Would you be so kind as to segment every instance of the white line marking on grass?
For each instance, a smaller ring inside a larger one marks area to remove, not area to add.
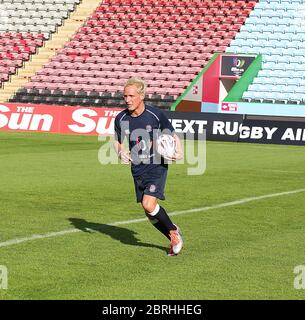
[[[69,229],[65,230],[56,232],[51,232],[43,234],[38,234],[27,237],[20,238],[8,240],[0,243],[0,247],[3,247],[17,244],[30,241],[33,240],[59,236],[80,231],[79,229]]]
[[[288,173],[303,174],[305,173],[304,171],[296,171],[288,170],[272,169],[258,169],[257,171],[269,172],[282,173]]]
[[[176,211],[169,213],[170,216],[174,216],[191,213],[198,212],[202,212],[210,210],[233,206],[247,203],[249,202],[262,200],[270,198],[278,197],[300,193],[305,192],[305,189],[298,189],[296,190],[288,191],[284,192],[269,194],[260,196],[244,198],[243,199],[227,202],[220,204],[205,207],[190,209],[186,210]],[[60,236],[77,232],[81,232],[82,230],[76,228],[64,230],[56,232],[50,232],[43,234],[37,234],[26,237],[13,239],[2,242],[0,242],[0,247],[5,247],[31,241],[33,240],[42,239]],[[131,220],[119,221],[108,224],[113,226],[130,224],[143,222],[148,220],[146,218],[139,219],[135,219]]]
[[[249,146],[252,148],[256,148],[273,150],[277,150],[279,151],[284,149],[285,150],[301,151],[304,152],[304,146],[302,145],[285,145],[281,144],[277,145],[273,144],[263,144],[257,143],[259,144],[251,143],[247,143],[243,142],[238,145],[243,146]],[[232,147],[233,144],[236,144],[236,142],[224,142],[208,141],[208,143],[211,142],[213,142],[209,145],[211,146],[215,145],[220,146],[218,145]]]
[[[190,213],[204,211],[209,211],[207,210],[222,208],[242,204],[253,201],[257,201],[265,199],[277,197],[294,194],[298,193],[305,192],[305,189],[296,189],[298,190],[294,190],[285,192],[270,194],[254,197],[245,198],[238,200],[233,201],[220,204],[207,207],[191,209],[187,210],[179,211],[172,212],[170,215],[172,216],[179,215],[187,213]]]

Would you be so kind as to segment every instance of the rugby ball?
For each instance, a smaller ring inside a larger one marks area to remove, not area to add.
[[[172,135],[166,134],[161,134],[158,138],[156,142],[156,149],[159,154],[165,158],[170,159],[175,155],[176,151],[176,141]]]

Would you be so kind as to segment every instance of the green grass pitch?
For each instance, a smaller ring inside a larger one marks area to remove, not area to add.
[[[0,205],[0,264],[8,268],[8,289],[0,289],[0,299],[305,299],[305,290],[294,289],[294,266],[305,265],[305,208],[305,192],[255,200],[243,203],[173,216],[173,221],[181,227],[186,245],[181,254],[175,257],[167,257],[168,240],[153,228],[148,221],[110,225],[116,222],[145,218],[141,208],[135,201],[133,185],[129,167],[122,165],[101,165],[98,161],[98,153],[101,143],[94,137],[48,134],[0,132]],[[207,142],[207,170],[202,176],[186,176],[187,165],[171,165],[166,190],[167,199],[162,204],[170,212],[208,207],[232,201],[305,188],[305,147],[214,142]],[[33,240],[1,247],[5,241],[31,237],[30,236],[78,228],[78,232]]]

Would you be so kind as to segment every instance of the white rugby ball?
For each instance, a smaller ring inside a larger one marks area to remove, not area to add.
[[[168,134],[161,134],[158,138],[156,142],[156,149],[159,154],[165,158],[172,158],[176,152],[176,141],[173,136],[172,136]]]

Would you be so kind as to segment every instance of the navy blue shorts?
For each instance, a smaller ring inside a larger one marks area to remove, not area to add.
[[[154,169],[144,173],[140,176],[132,177],[134,178],[134,182],[137,202],[142,202],[144,194],[150,195],[157,198],[161,200],[165,200],[164,192],[167,175],[167,169],[161,166]]]

